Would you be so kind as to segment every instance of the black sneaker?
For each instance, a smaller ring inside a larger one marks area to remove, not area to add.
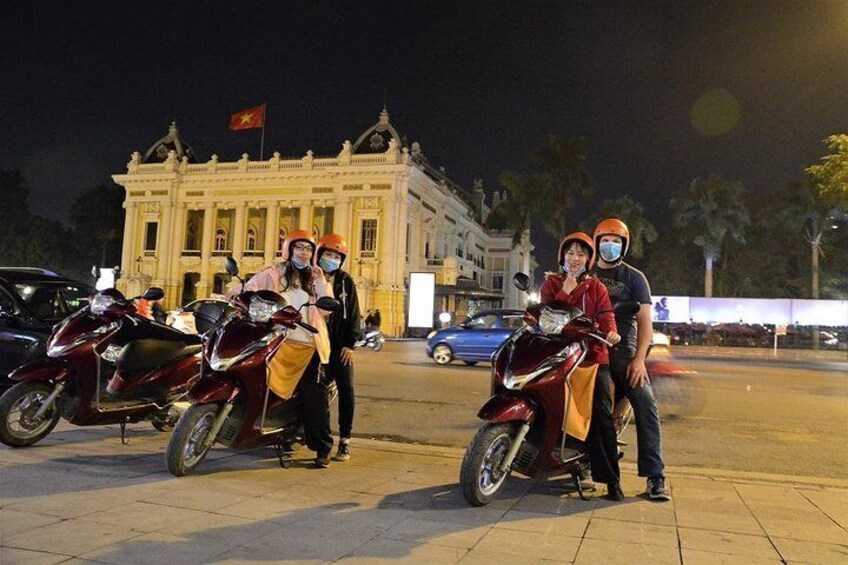
[[[343,440],[339,445],[336,453],[332,460],[343,462],[350,460],[350,451],[349,442]]]
[[[612,501],[620,501],[624,500],[625,496],[621,488],[619,483],[607,483],[607,492],[604,496],[605,499]]]
[[[314,464],[315,468],[325,468],[329,467],[330,461],[330,457],[328,453],[324,455],[320,455],[314,459]]]
[[[665,485],[665,481],[664,476],[658,475],[647,479],[646,493],[651,500],[664,501],[669,501],[671,497]]]

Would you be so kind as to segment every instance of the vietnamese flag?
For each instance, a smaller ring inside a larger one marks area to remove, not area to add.
[[[266,104],[243,110],[231,116],[229,130],[240,130],[258,128],[264,127]]]

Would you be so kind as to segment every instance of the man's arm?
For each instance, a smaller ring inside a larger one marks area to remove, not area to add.
[[[650,304],[641,304],[640,309],[636,316],[637,330],[637,343],[636,352],[627,369],[627,377],[632,388],[637,388],[648,381],[648,374],[645,366],[645,362],[650,344],[652,340],[653,330]]]

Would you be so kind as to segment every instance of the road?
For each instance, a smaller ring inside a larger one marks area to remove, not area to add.
[[[754,361],[690,359],[683,362],[698,373],[681,382],[681,386],[701,399],[698,409],[677,413],[662,413],[665,458],[668,465],[848,479],[848,373],[835,363],[822,370],[803,364],[785,363],[781,365]],[[489,365],[483,362],[471,368],[460,362],[439,367],[424,355],[423,341],[388,342],[382,352],[359,351],[355,353],[357,405],[354,435],[400,439],[422,443],[464,447],[480,425],[476,417],[477,410],[489,396]],[[632,425],[623,436],[633,446],[626,459],[635,460],[635,432]]]

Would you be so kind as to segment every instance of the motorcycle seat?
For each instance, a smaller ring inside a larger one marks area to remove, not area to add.
[[[147,372],[176,360],[198,353],[202,350],[202,345],[186,345],[182,342],[153,339],[140,339],[129,343],[122,349],[117,358],[116,363],[117,370],[126,373],[134,373]]]

